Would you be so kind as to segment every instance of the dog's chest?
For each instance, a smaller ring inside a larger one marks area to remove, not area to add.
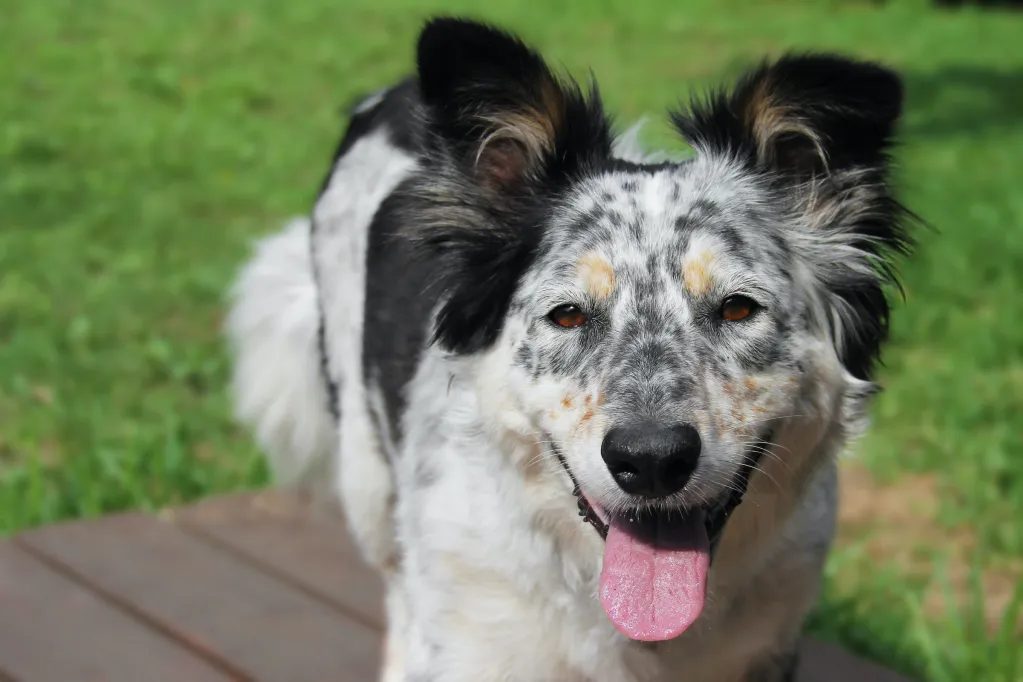
[[[407,539],[422,572],[407,579],[412,601],[423,607],[416,616],[443,644],[448,659],[506,671],[504,679],[596,682],[727,682],[736,679],[749,656],[744,647],[714,636],[712,623],[696,636],[653,645],[629,641],[616,632],[598,600],[601,542],[594,530],[569,509],[528,510],[520,497],[509,498],[509,486],[467,471],[461,484],[451,479],[450,469],[426,491],[419,489],[417,518],[430,529]],[[535,506],[546,497],[534,490],[531,501]],[[476,485],[464,487],[471,478]],[[462,679],[453,673],[448,679]]]

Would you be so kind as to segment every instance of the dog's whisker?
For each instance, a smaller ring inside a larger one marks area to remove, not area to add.
[[[759,472],[768,478],[775,486],[779,491],[784,492],[784,489],[780,483],[760,466],[756,464],[743,462],[745,463],[740,463],[740,468],[746,468],[751,470],[751,472]]]

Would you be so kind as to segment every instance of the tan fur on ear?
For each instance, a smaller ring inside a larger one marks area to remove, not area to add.
[[[530,160],[537,160],[554,149],[555,129],[552,121],[534,108],[526,111],[484,117],[480,119],[487,124],[489,131],[483,139],[477,152],[477,165],[492,143],[504,140],[511,140],[520,144],[526,151]]]
[[[757,144],[757,156],[762,163],[772,164],[778,161],[776,144],[783,135],[793,135],[801,137],[813,146],[817,159],[827,169],[827,156],[819,135],[793,108],[775,98],[775,88],[769,77],[759,82],[747,102],[743,113],[744,119],[752,132]]]
[[[498,170],[498,176],[495,180],[499,183],[512,179],[516,174],[529,172],[547,155],[553,152],[556,142],[557,130],[562,127],[565,114],[565,94],[552,78],[545,78],[539,85],[540,100],[536,106],[528,106],[520,110],[483,115],[478,118],[488,131],[483,138],[476,155],[476,168],[486,173]],[[494,165],[493,160],[514,164],[507,152],[510,145],[504,144],[498,159],[487,159],[494,145],[501,142],[510,142],[521,147],[522,158],[518,160],[516,169],[508,168],[501,172],[502,165]]]

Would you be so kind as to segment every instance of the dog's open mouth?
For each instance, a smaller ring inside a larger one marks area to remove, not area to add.
[[[746,460],[730,483],[728,497],[712,506],[683,511],[678,509],[656,511],[647,509],[611,515],[584,494],[560,453],[555,452],[572,479],[581,517],[595,528],[606,540],[600,586],[600,598],[607,614],[620,632],[633,639],[644,641],[663,641],[679,636],[695,622],[703,610],[712,555],[732,512],[741,502],[747,488],[750,474],[772,440],[768,434],[748,451]]]

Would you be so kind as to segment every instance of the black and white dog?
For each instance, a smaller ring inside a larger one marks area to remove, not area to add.
[[[899,78],[882,67],[828,55],[789,56],[749,72],[734,86],[672,115],[672,122],[697,155],[677,162],[651,159],[638,150],[633,133],[616,137],[596,91],[557,77],[534,51],[504,32],[470,21],[439,19],[427,23],[418,42],[418,75],[358,103],[313,213],[263,241],[238,280],[228,326],[236,357],[234,384],[238,416],[253,427],[282,480],[329,478],[360,548],[387,580],[389,625],[384,681],[600,681],[771,682],[790,679],[801,624],[815,597],[835,524],[836,457],[860,429],[875,385],[869,380],[888,326],[885,286],[893,280],[890,258],[907,250],[906,212],[892,194],[888,157],[903,97]]]

